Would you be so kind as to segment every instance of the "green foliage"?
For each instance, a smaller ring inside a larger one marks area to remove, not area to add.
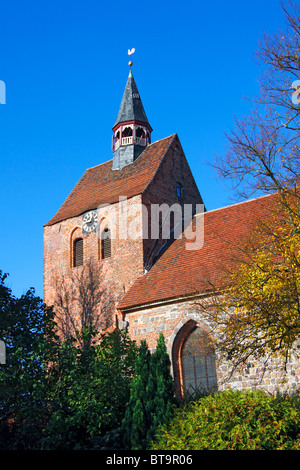
[[[174,395],[173,380],[170,374],[170,363],[165,344],[163,335],[161,333],[157,342],[157,347],[154,353],[150,355],[146,342],[142,340],[139,350],[135,366],[135,373],[132,382],[130,399],[127,405],[124,419],[122,425],[123,437],[125,448],[134,450],[147,449],[158,427],[168,422],[172,415],[173,411],[173,399]]]
[[[155,440],[151,446],[152,450],[262,450],[300,449],[300,420],[299,397],[292,397],[276,398],[261,391],[244,391],[240,392],[231,390],[217,393],[212,396],[208,396],[184,406],[177,410],[170,423],[160,428]]]
[[[149,427],[147,433],[147,446],[150,443],[157,428],[163,424],[167,423],[171,417],[173,412],[174,383],[170,373],[170,360],[165,345],[164,336],[160,333],[157,343],[157,347],[150,359],[150,372],[146,389],[146,405]]]
[[[135,363],[135,367],[134,374],[131,385],[130,399],[126,407],[125,416],[122,425],[123,441],[126,448],[138,449],[144,447],[145,443],[145,437],[147,430],[146,415],[144,401],[143,400],[147,384],[149,372],[150,354],[146,342],[142,341],[140,345]]]
[[[0,449],[61,449],[117,447],[121,441],[120,430],[126,403],[129,399],[131,382],[137,349],[126,333],[118,330],[103,336],[96,343],[94,330],[90,327],[86,327],[73,338],[61,342],[55,333],[54,312],[45,306],[40,298],[36,297],[33,288],[18,299],[13,296],[11,291],[5,284],[6,276],[0,270],[0,339],[6,343],[6,364],[0,364]]]
[[[6,364],[0,365],[0,448],[7,447],[32,448],[39,436],[47,413],[45,370],[45,362],[55,343],[55,335],[53,327],[53,313],[51,309],[45,307],[42,300],[35,296],[34,289],[30,289],[18,299],[14,297],[11,291],[5,284],[6,275],[0,271],[0,338],[6,345]]]
[[[104,446],[110,446],[109,440],[99,438],[120,427],[124,413],[124,406],[129,399],[130,385],[136,353],[136,347],[126,334],[118,330],[103,336],[97,344],[92,341],[95,332],[83,330],[87,345],[85,349],[80,348],[74,339],[65,342],[60,349],[57,363],[54,367],[52,379],[55,386],[52,390],[51,403],[51,417],[47,424],[46,435],[43,441],[43,448],[60,449],[89,448],[97,442]]]

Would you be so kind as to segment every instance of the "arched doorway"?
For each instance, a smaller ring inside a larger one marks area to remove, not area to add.
[[[175,338],[173,346],[172,357],[174,372],[174,377],[176,388],[177,397],[192,396],[199,393],[215,391],[217,389],[216,356],[212,342],[207,332],[198,326],[196,322],[191,320],[186,323],[180,330]]]

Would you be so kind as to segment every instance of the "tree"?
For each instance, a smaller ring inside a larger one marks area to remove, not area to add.
[[[170,369],[171,363],[167,352],[163,334],[161,332],[157,341],[157,347],[150,359],[150,372],[146,389],[146,405],[149,427],[147,433],[147,443],[149,444],[152,440],[157,429],[162,425],[169,421],[172,415],[174,399],[174,383],[170,373]]]
[[[164,340],[164,336],[160,333],[157,343],[157,347],[154,353],[150,356],[146,342],[142,341],[139,349],[139,353],[136,361],[134,377],[131,386],[131,390],[130,399],[127,405],[124,419],[122,425],[125,447],[133,450],[146,449],[148,448],[156,430],[170,419],[173,410],[174,396],[173,380],[170,374],[170,360],[166,348]]]
[[[245,364],[253,358],[263,358],[266,367],[272,357],[278,357],[282,358],[281,367],[285,368],[291,353],[296,351],[297,341],[300,337],[300,261],[299,257],[300,235],[300,223],[295,231],[291,226],[288,220],[284,220],[283,214],[278,214],[274,212],[273,221],[269,218],[266,223],[258,222],[255,231],[250,233],[249,238],[243,241],[238,257],[227,265],[226,271],[228,284],[226,289],[217,289],[210,301],[200,303],[207,318],[216,331],[216,341],[219,352],[225,354],[226,359],[231,359],[233,366],[232,372],[241,364]]]
[[[6,276],[0,272],[0,338],[6,344],[6,364],[0,364],[0,449],[65,449],[106,447],[110,445],[113,437],[120,441],[113,444],[120,445],[121,439],[119,431],[124,414],[125,405],[129,399],[131,382],[137,349],[135,343],[129,339],[125,331],[118,330],[101,335],[90,325],[65,339],[58,335],[54,310],[45,306],[42,300],[31,289],[19,298],[15,297],[5,283]]]
[[[289,7],[283,7],[286,20],[285,29],[272,36],[266,35],[260,45],[257,55],[265,69],[260,81],[260,92],[254,101],[254,107],[250,116],[239,119],[236,118],[234,130],[227,135],[228,143],[228,150],[224,157],[219,155],[215,164],[220,175],[228,181],[232,182],[234,190],[238,196],[244,198],[276,191],[280,194],[282,202],[285,206],[285,194],[291,194],[299,198],[298,188],[300,175],[299,142],[300,125],[299,120],[299,99],[295,99],[294,94],[299,95],[300,90],[299,83],[296,93],[294,89],[296,79],[299,79],[300,67],[300,10],[293,2],[289,2]]]
[[[131,381],[136,354],[136,348],[134,342],[129,339],[125,331],[117,330],[103,335],[96,341],[92,340],[98,335],[89,328],[77,334],[81,336],[85,335],[85,338],[70,338],[63,342],[56,363],[51,374],[51,379],[53,383],[50,399],[51,416],[45,429],[42,445],[44,449],[71,449],[106,448],[111,445],[111,433],[116,432],[120,446],[121,440],[119,430],[124,414],[125,405],[129,399]],[[89,345],[84,348],[80,344]]]
[[[15,297],[5,283],[7,276],[0,271],[0,338],[6,345],[6,363],[0,366],[0,447],[21,448],[34,448],[36,441],[39,437],[47,414],[47,400],[45,400],[47,385],[45,381],[46,370],[45,366],[54,349],[56,340],[54,324],[54,315],[52,309],[46,307],[41,299],[35,295],[34,289],[29,290],[19,298]]]
[[[300,237],[300,151],[298,143],[300,134],[299,109],[299,101],[293,95],[295,78],[299,78],[300,66],[300,10],[291,1],[288,7],[283,7],[286,19],[285,30],[272,37],[266,36],[259,49],[258,56],[264,63],[266,69],[261,81],[261,92],[255,102],[255,108],[249,117],[236,120],[235,129],[227,136],[229,147],[224,159],[220,156],[216,165],[221,176],[232,182],[235,191],[239,197],[246,198],[253,195],[276,194],[271,214],[265,218],[257,216],[255,228],[238,248],[240,254],[231,265],[227,267],[229,288],[223,291],[221,296],[215,296],[213,308],[207,307],[206,311],[219,334],[218,347],[237,365],[242,362],[246,362],[250,356],[263,357],[265,361],[274,356],[285,357],[284,365],[295,346],[296,340],[300,338],[300,298],[299,293],[300,269],[299,247]],[[217,292],[218,286],[213,288]]]
[[[76,336],[76,331],[80,331],[90,326],[99,331],[103,331],[112,325],[112,299],[108,290],[103,281],[103,277],[102,273],[103,265],[96,265],[92,260],[88,260],[83,267],[78,270],[73,270],[66,275],[58,276],[55,281],[55,297],[53,306],[56,312],[57,322],[62,337],[67,338]],[[85,337],[79,336],[80,341]]]
[[[145,441],[147,430],[146,410],[145,409],[144,397],[149,375],[150,354],[145,340],[142,340],[140,345],[135,363],[134,374],[131,385],[130,398],[127,404],[124,418],[122,423],[123,441],[126,448],[138,450],[145,447]]]

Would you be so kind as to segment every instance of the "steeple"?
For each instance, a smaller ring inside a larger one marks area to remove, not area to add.
[[[127,81],[116,121],[113,127],[113,170],[120,170],[129,164],[133,163],[143,151],[147,145],[151,142],[151,135],[152,129],[147,118],[131,69]]]

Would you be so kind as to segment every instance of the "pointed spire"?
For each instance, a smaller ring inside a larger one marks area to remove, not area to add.
[[[116,121],[113,127],[113,129],[119,124],[123,122],[133,121],[137,121],[150,125],[146,115],[140,96],[139,92],[132,73],[131,68],[129,74],[127,81],[118,114]]]
[[[113,131],[112,145],[113,151],[113,170],[119,170],[135,161],[151,141],[151,135],[152,129],[147,118],[131,69],[127,81],[121,103],[116,121],[112,129]]]

